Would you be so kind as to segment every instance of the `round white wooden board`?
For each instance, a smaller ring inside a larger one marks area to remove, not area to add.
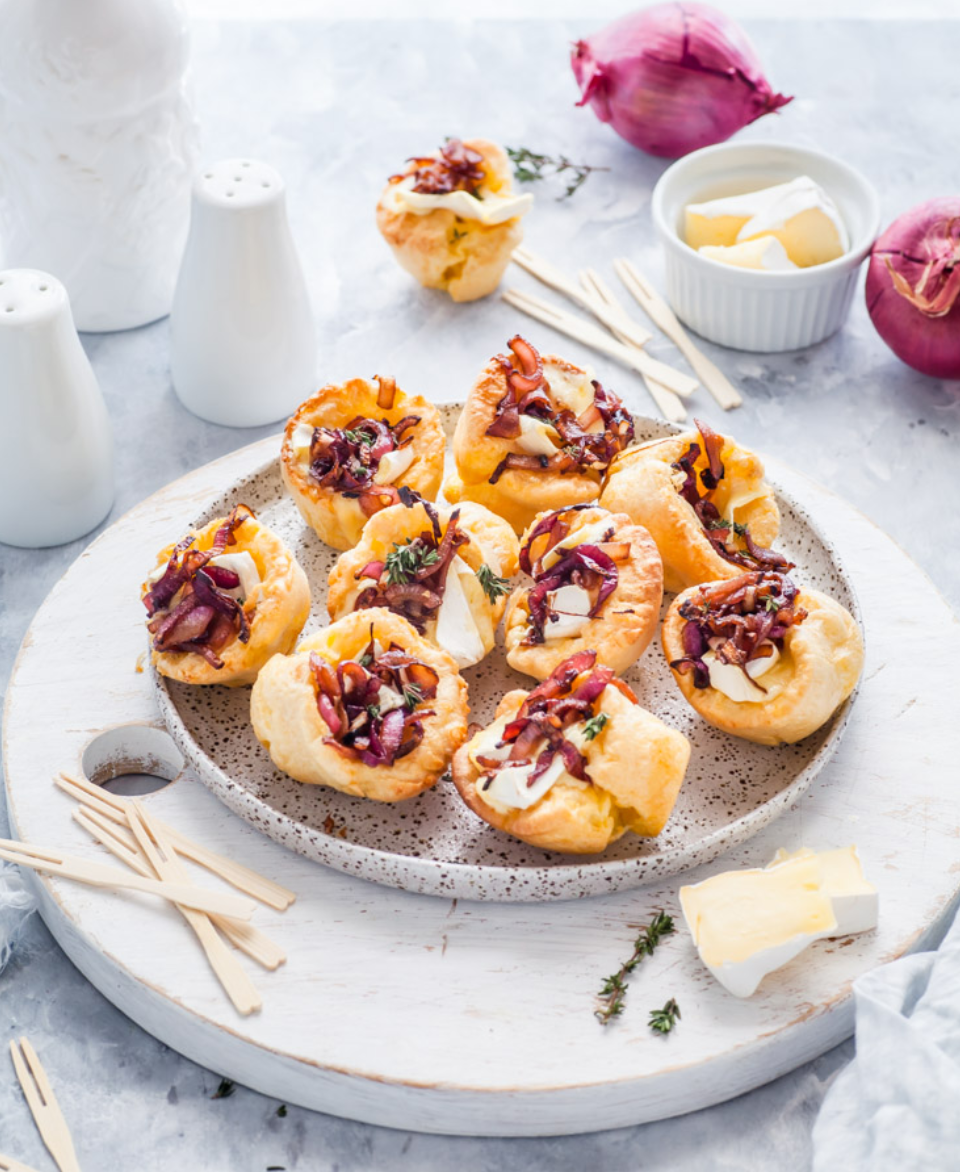
[[[604,1030],[591,1015],[599,981],[628,955],[637,930],[661,907],[677,915],[677,879],[605,897],[543,904],[476,903],[406,893],[352,878],[287,851],[234,816],[188,773],[146,800],[162,817],[217,851],[238,858],[299,893],[287,913],[258,910],[254,921],[286,949],[290,961],[272,974],[244,960],[265,997],[262,1013],[241,1019],[227,1002],[182,918],[156,901],[43,878],[35,883],[45,921],[73,961],[102,992],[145,1029],[189,1057],[221,1074],[288,1102],[378,1124],[424,1131],[484,1135],[550,1135],[619,1127],[698,1109],[763,1084],[847,1037],[852,1027],[851,982],[868,969],[938,939],[960,883],[960,726],[953,701],[960,626],[928,580],[890,540],[840,499],[772,461],[770,474],[805,505],[842,553],[858,590],[867,636],[867,661],[861,692],[837,754],[794,808],[741,847],[683,878],[693,883],[722,867],[765,864],[778,847],[858,845],[868,875],[880,889],[881,917],[877,932],[818,944],[764,983],[749,1002],[733,999],[707,975],[682,927],[633,976],[624,1017]],[[10,684],[3,731],[10,819],[19,836],[102,860],[103,853],[72,820],[73,803],[51,784],[58,769],[77,770],[85,746],[105,729],[128,723],[160,725],[148,673],[137,671],[143,644],[143,611],[136,592],[143,566],[219,489],[277,449],[272,437],[178,480],[120,520],[82,555],[42,606],[26,638]],[[668,1038],[655,1037],[646,1026],[648,1011],[673,997],[681,1004],[683,1020]]]

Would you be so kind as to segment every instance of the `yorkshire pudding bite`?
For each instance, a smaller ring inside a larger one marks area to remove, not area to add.
[[[821,727],[853,690],[863,666],[863,643],[858,625],[846,609],[820,591],[797,587],[780,572],[758,571],[686,590],[674,600],[663,623],[662,640],[665,655],[684,697],[707,722],[724,731],[762,745],[798,742]]]
[[[405,486],[425,497],[435,499],[441,483],[445,442],[439,411],[423,397],[406,395],[390,378],[376,376],[373,382],[357,378],[340,385],[326,385],[300,406],[286,425],[281,450],[281,475],[304,520],[326,544],[341,550],[354,547],[369,516],[399,500],[398,489]]]
[[[566,661],[532,692],[512,691],[502,698],[493,723],[476,734],[453,758],[453,778],[458,791],[471,810],[497,829],[544,849],[573,853],[599,853],[629,829],[642,836],[657,836],[665,826],[676,800],[690,756],[690,746],[685,737],[639,706],[636,697],[608,666],[596,666],[596,652],[583,650]]]
[[[495,511],[521,533],[540,512],[591,501],[598,496],[603,475],[614,456],[634,440],[633,421],[615,394],[606,390],[584,370],[557,357],[542,357],[531,344],[516,335],[508,344],[512,355],[492,358],[472,388],[457,424],[453,447],[457,472],[444,485],[444,493],[450,501],[473,500]]]
[[[260,674],[251,694],[251,719],[255,733],[279,769],[302,783],[327,785],[354,796],[392,803],[415,796],[435,784],[467,734],[467,688],[450,656],[428,643],[401,617],[385,610],[376,609],[350,615],[303,640],[294,655],[273,657]]]
[[[450,139],[433,155],[409,159],[405,171],[391,177],[377,204],[377,225],[401,266],[424,286],[444,290],[457,302],[471,301],[493,293],[523,236],[519,219],[532,207],[533,195],[513,193],[510,162],[502,147],[485,139]]]
[[[218,518],[159,553],[156,567],[141,587],[141,596],[148,612],[153,664],[161,674],[184,683],[238,686],[252,683],[267,660],[276,653],[286,653],[293,647],[309,614],[310,596],[306,575],[281,540],[257,519],[251,509],[238,504],[227,518]]]
[[[755,455],[696,420],[699,432],[649,442],[622,454],[612,463],[600,503],[611,511],[622,511],[648,530],[658,546],[663,563],[665,590],[675,592],[703,582],[739,576],[746,570],[785,570],[792,567],[785,558],[767,548],[779,533],[779,514],[772,488],[765,482],[763,465]]]
[[[662,569],[659,553],[650,535],[625,514],[614,514],[595,506],[580,505],[540,515],[522,539],[519,567],[533,578],[533,585],[516,588],[508,603],[505,628],[507,660],[511,667],[540,679],[546,679],[560,663],[581,650],[594,648],[600,661],[620,674],[638,659],[654,636],[662,597]]]
[[[516,574],[518,565],[518,541],[509,525],[489,511],[470,502],[455,510],[441,509],[401,489],[402,502],[378,513],[369,521],[356,548],[341,555],[329,578],[328,611],[333,619],[372,607],[385,607],[405,617],[429,642],[446,650],[461,668],[477,663],[494,647],[494,634],[505,607],[506,579]]]

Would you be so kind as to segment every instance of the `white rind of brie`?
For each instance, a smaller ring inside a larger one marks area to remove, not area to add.
[[[442,601],[438,612],[435,638],[437,643],[451,654],[459,667],[467,667],[479,662],[485,655],[484,644],[461,580],[461,576],[474,576],[472,569],[457,555],[453,556],[447,574]]]
[[[396,210],[422,216],[438,210],[446,210],[463,219],[476,221],[486,225],[496,225],[524,215],[531,209],[534,199],[533,194],[507,195],[484,193],[482,199],[463,190],[439,194],[421,193],[413,190],[414,176],[409,176],[400,182],[392,185],[385,201],[393,204]]]
[[[300,459],[306,458],[309,454],[315,428],[311,425],[301,422],[295,426],[291,435],[290,444],[296,457]]]
[[[402,447],[386,453],[380,458],[377,470],[374,476],[374,483],[384,485],[393,483],[408,470],[415,457],[412,443]]]
[[[516,443],[524,452],[534,455],[552,456],[557,452],[557,448],[560,438],[559,434],[553,426],[532,416],[520,415],[519,420],[522,433],[516,439]]]
[[[581,587],[573,584],[567,584],[548,594],[548,607],[556,614],[555,618],[549,617],[544,625],[543,633],[546,640],[565,638],[578,635],[589,620],[592,603],[589,593]]]
[[[762,701],[766,694],[758,687],[753,686],[746,677],[743,670],[737,665],[722,663],[713,650],[709,650],[701,657],[708,670],[711,686],[733,701],[738,703]],[[746,665],[746,673],[752,679],[760,678],[776,665],[780,658],[780,653],[776,646],[771,644],[773,654],[769,657],[750,660]]]
[[[218,566],[236,573],[240,579],[239,586],[231,589],[221,589],[223,593],[239,601],[248,599],[253,591],[261,582],[261,577],[254,559],[248,551],[242,551],[231,553],[224,553],[209,560],[209,565]]]

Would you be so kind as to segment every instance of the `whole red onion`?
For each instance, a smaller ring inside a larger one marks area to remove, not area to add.
[[[793,100],[774,93],[763,75],[756,53],[740,27],[723,13],[705,4],[666,2],[620,18],[590,38],[576,43],[570,58],[582,95],[578,105],[590,104],[598,117],[634,146],[654,155],[675,157],[724,140],[749,123]]]
[[[881,337],[900,359],[922,373],[938,378],[960,379],[960,196],[929,200],[899,217],[878,239],[872,251],[866,283],[867,310]]]

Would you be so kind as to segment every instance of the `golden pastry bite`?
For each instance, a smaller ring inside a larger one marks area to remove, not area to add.
[[[502,147],[485,139],[449,139],[434,155],[410,159],[404,172],[391,177],[377,204],[377,225],[401,266],[424,286],[445,290],[455,302],[472,301],[493,293],[523,236],[520,219],[532,207],[533,195],[513,193],[510,161]]]
[[[398,489],[404,486],[427,498],[435,499],[441,482],[446,441],[437,407],[418,395],[406,395],[391,378],[376,376],[374,381],[356,378],[342,384],[324,386],[298,408],[286,425],[281,450],[281,476],[305,521],[325,543],[339,550],[354,547],[369,516],[399,500]]]
[[[441,509],[402,490],[402,502],[375,514],[367,524],[358,546],[340,556],[329,578],[328,612],[333,619],[372,607],[386,607],[407,619],[427,640],[450,653],[460,668],[476,664],[493,649],[495,631],[503,613],[508,586],[505,579],[517,574],[519,542],[508,524],[482,507],[469,503],[455,510]]]
[[[519,567],[533,578],[533,585],[515,588],[508,603],[505,626],[506,661],[514,668],[543,681],[560,663],[581,650],[594,648],[600,661],[620,674],[638,659],[652,639],[658,621],[662,594],[662,569],[659,553],[649,533],[624,514],[612,514],[598,506],[580,505],[540,515],[522,539]]]
[[[351,614],[303,640],[293,655],[273,657],[260,674],[251,693],[251,719],[255,734],[279,769],[302,783],[326,785],[357,797],[386,802],[404,801],[435,785],[467,734],[467,687],[450,656],[424,640],[405,619],[387,610],[375,609]]]
[[[457,473],[444,484],[444,494],[451,501],[473,500],[497,512],[521,534],[540,512],[595,500],[600,492],[602,476],[616,454],[634,440],[633,420],[616,395],[604,389],[588,372],[557,357],[544,357],[527,341],[516,335],[508,344],[511,354],[493,357],[475,383],[457,423],[453,447]]]
[[[600,503],[609,510],[624,512],[648,530],[659,548],[663,564],[665,590],[675,592],[703,582],[739,576],[746,570],[784,570],[792,567],[786,559],[768,549],[779,533],[779,513],[772,488],[765,482],[763,465],[755,455],[696,420],[699,432],[648,442],[620,455],[611,465]]]
[[[236,686],[251,684],[269,657],[292,649],[308,617],[311,597],[305,573],[281,540],[257,519],[251,509],[242,504],[235,507],[229,517],[217,519],[160,552],[156,566],[141,587],[141,597],[148,612],[153,664],[161,674],[184,683]]]
[[[549,678],[529,693],[510,691],[499,704],[494,722],[460,748],[453,759],[453,780],[466,805],[492,826],[543,849],[582,854],[600,852],[629,830],[648,838],[660,834],[671,813],[689,761],[690,746],[686,738],[640,706],[634,694],[607,666],[597,665],[595,651],[581,651],[558,666]]]
[[[726,732],[760,744],[773,745],[797,742],[820,728],[853,691],[863,666],[863,643],[858,624],[843,606],[817,590],[796,587],[782,572],[758,571],[686,590],[673,601],[662,626],[663,650],[684,697],[708,723]]]

